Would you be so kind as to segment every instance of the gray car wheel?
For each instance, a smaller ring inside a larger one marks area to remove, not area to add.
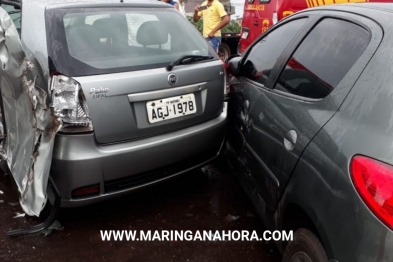
[[[231,50],[230,47],[226,44],[225,43],[221,43],[219,47],[218,54],[223,61],[226,61],[227,57],[228,59],[231,54]]]
[[[306,229],[302,228],[294,233],[293,241],[289,242],[285,250],[283,257],[282,262],[329,262],[325,251],[321,243],[317,237],[310,231]]]

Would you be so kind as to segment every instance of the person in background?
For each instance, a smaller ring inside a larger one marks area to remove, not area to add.
[[[186,8],[186,2],[185,4],[184,0],[179,0],[179,12],[185,17],[187,17]]]
[[[170,0],[161,0],[161,1],[171,5],[174,6],[178,11],[179,9],[179,5],[176,1]]]
[[[227,14],[225,10],[223,5],[217,0],[207,0],[200,5],[196,6],[194,12],[193,18],[194,22],[198,22],[202,16],[203,18],[203,35],[207,41],[211,44],[214,50],[218,53],[218,49],[221,42],[221,32],[220,30],[230,22],[230,18]]]

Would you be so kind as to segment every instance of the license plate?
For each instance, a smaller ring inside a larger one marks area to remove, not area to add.
[[[243,32],[241,38],[243,39],[247,39],[249,33],[247,32]]]
[[[192,114],[196,113],[197,111],[194,94],[188,94],[179,96],[162,99],[153,101],[147,101],[146,106],[148,115],[148,119],[150,123],[154,123],[175,118],[181,117]]]

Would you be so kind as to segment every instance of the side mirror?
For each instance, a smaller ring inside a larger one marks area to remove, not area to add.
[[[239,75],[240,71],[240,63],[242,59],[242,57],[238,56],[237,57],[233,57],[232,59],[229,58],[227,63],[228,67],[228,73],[234,76],[235,76]]]
[[[227,64],[228,64],[228,63],[231,59],[241,56],[238,54],[234,54],[232,55],[231,55],[227,58],[226,58],[224,62]]]

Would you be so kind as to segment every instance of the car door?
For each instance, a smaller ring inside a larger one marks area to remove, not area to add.
[[[231,79],[230,86],[229,120],[228,137],[228,144],[231,152],[240,160],[245,144],[246,139],[249,133],[249,115],[250,111],[255,105],[261,92],[261,87],[267,84],[269,77],[269,73],[273,68],[277,60],[289,44],[296,39],[298,34],[305,30],[305,26],[309,20],[309,16],[299,16],[298,19],[291,20],[285,23],[261,37],[246,56],[244,64],[242,68],[241,77]],[[256,75],[256,71],[265,73],[262,75]]]
[[[246,139],[249,134],[249,117],[251,109],[254,108],[260,94],[262,90],[261,87],[267,84],[269,77],[269,73],[273,68],[279,58],[287,47],[296,37],[300,32],[305,31],[305,26],[310,17],[307,15],[289,21],[280,25],[273,30],[268,32],[258,40],[245,56],[244,63],[242,67],[241,76],[237,78],[232,78],[230,82],[230,93],[229,114],[228,143],[230,147],[237,157],[240,157],[245,145]],[[260,72],[264,71],[264,75],[256,74],[256,71]]]
[[[275,211],[277,205],[289,178],[302,152],[310,141],[335,113],[352,87],[374,52],[382,36],[381,28],[370,20],[350,14],[327,12],[321,13],[313,28],[301,40],[292,42],[284,51],[269,76],[267,83],[263,85],[247,77],[243,89],[255,89],[258,96],[254,106],[249,113],[247,126],[248,132],[244,156],[244,161],[247,171],[265,205],[265,210]],[[245,57],[244,66],[250,61],[254,61],[257,57]],[[372,37],[376,40],[369,44]],[[258,71],[255,75],[262,75]]]

